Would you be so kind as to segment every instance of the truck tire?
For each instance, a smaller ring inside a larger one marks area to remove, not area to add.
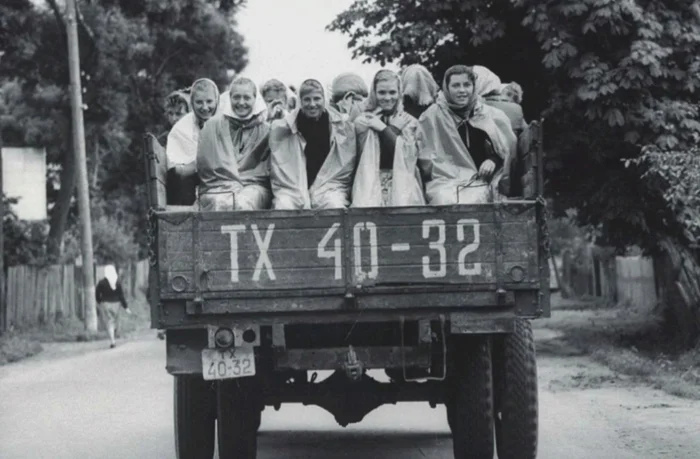
[[[230,380],[220,381],[218,388],[217,412],[218,430],[218,446],[220,459],[255,459],[257,455],[257,434],[261,419],[261,407],[258,401],[255,378],[248,377]]]
[[[174,416],[176,455],[177,459],[212,459],[215,447],[216,392],[211,383],[204,380],[201,375],[175,375],[174,380]]]
[[[450,348],[450,368],[447,380],[447,397],[446,404],[448,420],[452,432],[454,455],[454,459],[492,459],[494,452],[494,429],[491,356],[489,339],[482,337],[456,337]]]
[[[538,431],[538,389],[535,345],[531,325],[528,320],[517,319],[514,333],[493,339],[493,355],[496,439],[498,459],[534,459],[537,455]]]

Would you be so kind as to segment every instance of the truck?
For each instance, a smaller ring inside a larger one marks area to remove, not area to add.
[[[432,408],[443,403],[452,436],[455,459],[482,458],[525,459],[537,457],[538,399],[536,359],[531,320],[550,315],[549,242],[543,184],[542,120],[535,120],[519,138],[517,164],[510,177],[516,194],[493,203],[389,208],[355,208],[324,210],[199,211],[194,207],[166,206],[165,182],[167,163],[164,151],[153,135],[146,135],[146,161],[148,181],[149,297],[152,327],[165,331],[166,371],[174,377],[174,431],[178,459],[211,458],[217,445],[221,459],[255,459],[262,410],[288,403],[314,404],[330,412],[341,426],[357,423],[378,406],[403,402],[428,402]]]

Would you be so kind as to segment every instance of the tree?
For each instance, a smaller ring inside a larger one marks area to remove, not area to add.
[[[83,79],[87,152],[93,193],[114,204],[104,206],[109,213],[121,213],[117,206],[126,204],[133,223],[144,226],[145,202],[143,188],[144,177],[141,140],[144,132],[160,132],[165,126],[161,103],[166,94],[176,88],[188,86],[197,77],[207,76],[221,85],[226,83],[228,70],[240,71],[247,63],[247,51],[236,29],[235,15],[244,2],[231,0],[147,0],[136,2],[125,0],[94,0],[79,2],[79,26],[81,63]],[[60,167],[59,186],[49,188],[50,214],[49,254],[58,259],[66,229],[73,224],[76,212],[73,196],[75,178],[70,131],[70,109],[68,91],[67,49],[61,2],[49,0],[42,4],[28,0],[14,0],[0,5],[0,51],[4,52],[0,65],[0,86],[3,92],[0,102],[0,126],[6,144],[46,146],[49,163]],[[132,228],[135,234],[145,233],[137,226]]]
[[[700,83],[700,28],[688,1],[659,1],[556,0],[548,2],[525,0],[395,2],[391,0],[357,1],[328,27],[349,35],[354,55],[376,62],[424,63],[438,77],[449,66],[458,63],[482,64],[492,69],[506,81],[517,80],[525,89],[524,109],[530,117],[546,117],[546,142],[549,194],[556,198],[559,210],[577,206],[582,223],[602,223],[607,240],[619,246],[637,242],[652,248],[659,232],[697,238],[697,192],[688,185],[698,173],[697,152],[686,149],[697,143],[700,127],[696,105]],[[677,166],[672,171],[664,169],[670,157]],[[641,154],[643,145],[655,146]]]
[[[423,63],[439,78],[448,66],[459,63],[486,65],[507,81],[518,81],[525,90],[524,111],[530,117],[545,117],[546,190],[560,216],[565,209],[576,207],[579,223],[601,227],[602,242],[621,248],[634,243],[653,252],[664,239],[684,246],[700,240],[700,126],[698,110],[700,77],[700,8],[690,0],[555,0],[544,2],[537,0],[453,0],[431,1],[357,0],[328,27],[349,36],[354,55],[376,62]]]

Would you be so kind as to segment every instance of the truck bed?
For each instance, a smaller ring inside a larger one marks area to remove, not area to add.
[[[525,200],[494,204],[368,209],[226,212],[156,212],[158,293],[161,301],[186,301],[188,313],[247,313],[352,309],[395,309],[425,307],[489,306],[507,303],[515,291],[539,291],[546,280],[540,268],[543,263],[537,221],[538,203]]]

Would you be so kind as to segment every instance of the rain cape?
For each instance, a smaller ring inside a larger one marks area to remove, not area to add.
[[[417,167],[417,151],[415,137],[417,126],[417,120],[405,111],[399,98],[394,114],[389,119],[389,124],[397,128],[400,132],[395,144],[392,172],[391,188],[389,192],[389,206],[400,206],[425,205],[425,200],[420,173]],[[379,207],[383,205],[381,180],[380,175],[380,161],[381,151],[379,134],[361,122],[362,118],[358,118],[355,123],[360,155],[352,190],[352,207]],[[370,91],[370,95],[367,101],[367,111],[372,112],[377,109],[376,88],[374,83]],[[399,79],[399,93],[401,93],[401,83]]]
[[[516,141],[509,120],[503,112],[478,101],[472,114],[467,121],[471,127],[485,132],[492,144],[494,151],[503,161],[503,166],[495,175],[489,184],[476,179],[477,168],[458,131],[458,125],[464,121],[450,109],[444,95],[441,92],[436,103],[427,109],[420,119],[417,137],[418,151],[418,163],[426,183],[426,194],[429,205],[443,205],[486,202],[500,198],[497,191],[500,180],[503,176],[503,171],[508,171],[510,158],[516,153]]]
[[[195,161],[197,153],[197,147],[200,134],[200,130],[193,112],[189,112],[176,122],[168,134],[166,148],[167,168],[169,169],[178,165],[185,165]]]
[[[348,206],[350,191],[356,159],[356,136],[353,124],[332,108],[326,107],[329,114],[331,134],[330,151],[313,183],[309,188],[304,151],[306,143],[296,125],[296,119],[300,109],[296,109],[285,118],[274,122],[270,134],[270,175],[273,197],[273,209],[343,208]]]
[[[269,187],[268,165],[269,161],[269,125],[264,122],[265,112],[260,112],[245,120],[236,119],[235,115],[217,114],[204,125],[200,139],[197,156],[197,168],[201,183],[199,188],[200,202],[203,210],[251,210],[268,208],[271,197]]]
[[[197,154],[197,150],[198,140],[201,133],[201,129],[198,125],[193,109],[179,120],[174,125],[168,135],[166,147],[167,168],[169,169],[175,166],[189,164],[195,161]],[[193,87],[200,82],[208,82],[214,89],[217,98],[220,98],[218,87],[212,80],[206,78],[202,78],[195,81]],[[215,114],[219,112],[221,108],[220,103],[217,103]]]

